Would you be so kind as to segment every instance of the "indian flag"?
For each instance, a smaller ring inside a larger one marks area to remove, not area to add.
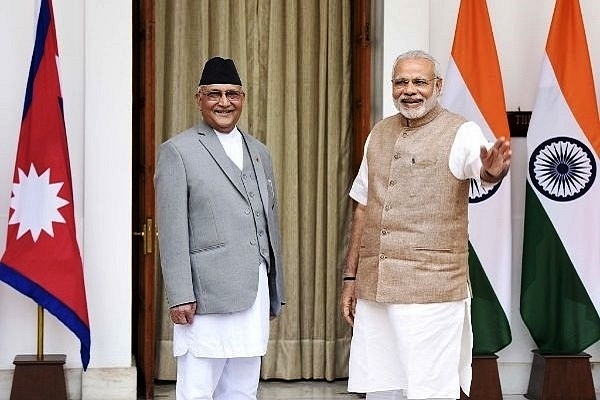
[[[469,211],[469,265],[472,294],[472,324],[474,337],[473,354],[492,354],[507,346],[512,340],[509,323],[511,286],[511,191],[509,174],[503,181],[491,188],[483,188],[474,181],[471,182]],[[487,139],[491,142],[502,136],[508,139],[510,135],[507,120],[501,75],[486,2],[479,0],[461,0],[453,45],[441,101],[446,108],[476,122],[481,128]]]
[[[597,173],[600,150],[600,123],[586,38],[579,3],[575,0],[557,0],[546,46],[546,53],[542,63],[540,82],[527,136],[528,163],[521,293],[521,315],[541,354],[577,354],[600,339],[600,319],[598,313],[600,306],[600,184]]]

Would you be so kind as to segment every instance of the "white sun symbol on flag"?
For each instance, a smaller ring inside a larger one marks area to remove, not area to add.
[[[19,183],[13,183],[13,196],[10,202],[10,208],[14,210],[8,224],[19,224],[17,239],[30,231],[34,241],[37,241],[42,230],[54,237],[53,222],[64,223],[66,222],[58,209],[70,203],[57,195],[64,183],[65,182],[50,183],[50,169],[48,169],[39,176],[33,164],[31,164],[28,176],[22,169],[18,168]]]

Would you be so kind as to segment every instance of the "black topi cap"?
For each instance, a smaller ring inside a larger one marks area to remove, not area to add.
[[[200,80],[199,85],[224,84],[229,84],[242,86],[242,84],[234,63],[232,59],[225,59],[221,57],[213,57],[206,61]]]

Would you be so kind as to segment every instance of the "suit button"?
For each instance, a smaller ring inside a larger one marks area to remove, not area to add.
[[[252,245],[252,246],[256,245],[256,240],[252,239],[250,241],[250,245]]]
[[[244,210],[244,213],[247,215],[249,215],[251,212],[250,208],[248,208]]]
[[[384,254],[380,254],[379,258],[382,260],[386,259],[387,258]]]

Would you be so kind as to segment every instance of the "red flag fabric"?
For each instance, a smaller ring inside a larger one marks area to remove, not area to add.
[[[90,332],[81,255],[77,242],[74,215],[72,183],[61,92],[56,60],[58,56],[56,34],[51,0],[42,0],[37,23],[36,36],[27,85],[10,202],[6,249],[0,261],[0,279],[34,301],[55,316],[77,336],[81,343],[81,359],[84,370],[88,366],[90,355]]]

